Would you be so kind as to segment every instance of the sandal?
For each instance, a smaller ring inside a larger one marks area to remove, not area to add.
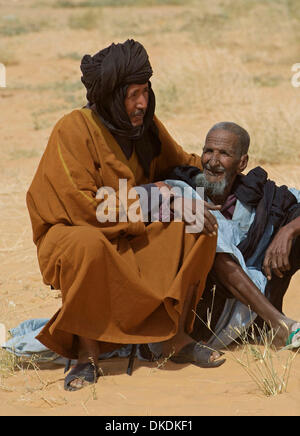
[[[198,342],[199,343],[191,343],[185,346],[175,355],[169,358],[171,361],[178,364],[191,363],[197,366],[204,368],[212,368],[221,366],[227,359],[216,360],[212,361],[210,359],[212,354],[215,350],[210,349],[203,344]],[[219,351],[220,356],[224,354],[223,352]]]
[[[300,328],[296,329],[297,330],[292,331],[287,340],[286,345],[287,346],[283,347],[283,350],[294,349],[299,348],[300,346],[300,336],[293,341],[294,337],[300,333]]]
[[[100,375],[99,370],[90,362],[86,362],[88,363],[77,364],[70,372],[66,377],[64,383],[64,389],[67,391],[76,391],[82,388],[84,384],[80,387],[77,388],[70,385],[71,382],[75,380],[80,379],[88,384],[92,384],[96,383]]]

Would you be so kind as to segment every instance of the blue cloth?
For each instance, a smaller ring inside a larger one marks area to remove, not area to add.
[[[27,360],[33,359],[34,361],[39,363],[52,362],[59,365],[64,365],[67,363],[68,359],[62,357],[47,348],[35,338],[40,332],[49,320],[44,318],[38,319],[30,319],[23,322],[16,327],[11,329],[9,332],[11,334],[12,338],[5,343],[0,345],[5,350],[17,356],[25,358]],[[114,357],[129,357],[131,350],[131,345],[127,345],[109,353],[106,353],[99,356],[100,360],[108,359]],[[138,345],[136,355],[141,360],[146,360],[141,356],[140,347]],[[76,363],[76,359],[70,363],[73,365]]]
[[[16,327],[11,329],[9,332],[11,334],[12,338],[0,346],[3,348],[17,356],[25,358],[29,360],[34,358],[35,361],[42,362],[48,362],[52,361],[58,363],[64,363],[57,354],[47,348],[37,340],[35,338],[39,333],[47,322],[49,319],[42,318],[38,319],[32,319],[24,321]]]

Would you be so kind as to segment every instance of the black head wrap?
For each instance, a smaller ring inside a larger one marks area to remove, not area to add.
[[[83,74],[82,81],[87,89],[87,98],[90,103],[96,103],[113,94],[116,89],[122,86],[134,83],[140,84],[147,83],[153,72],[148,57],[147,52],[141,44],[133,40],[127,40],[125,43],[113,44],[97,53],[93,56],[87,55],[84,56],[81,63],[81,69]]]
[[[160,153],[160,142],[158,138],[157,129],[153,121],[155,106],[155,96],[152,90],[149,80],[152,75],[152,71],[147,52],[141,44],[133,40],[128,40],[124,43],[113,44],[93,56],[85,55],[81,61],[82,81],[87,90],[87,99],[92,107],[94,105],[101,120],[114,136],[119,144],[125,146],[129,144],[134,145],[140,162],[146,174],[149,175],[149,166],[153,157]],[[149,102],[142,126],[133,127],[126,111],[124,102],[129,84],[143,84],[149,82]]]

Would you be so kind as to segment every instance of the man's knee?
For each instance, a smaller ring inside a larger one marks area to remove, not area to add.
[[[100,230],[83,226],[81,227],[74,227],[70,235],[71,243],[70,250],[71,248],[71,255],[73,251],[75,255],[76,251],[77,252],[86,259],[94,260],[99,259],[103,255],[103,251],[105,248],[105,238],[102,234]]]

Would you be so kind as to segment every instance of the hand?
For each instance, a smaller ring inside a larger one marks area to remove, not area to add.
[[[196,225],[201,228],[203,233],[209,236],[216,236],[218,227],[217,220],[213,214],[211,214],[210,210],[221,210],[221,205],[215,205],[199,199],[185,199],[181,197],[182,202],[179,205],[183,208],[180,215],[188,225]],[[175,200],[170,206],[173,213],[177,205]],[[203,211],[203,216],[196,212]]]
[[[204,201],[204,224],[203,233],[204,233],[210,236],[213,236],[217,234],[218,225],[217,220],[214,215],[209,212],[209,210],[220,210],[222,206],[220,205],[215,205],[211,203]]]
[[[272,277],[272,272],[281,279],[285,272],[289,270],[290,268],[289,258],[291,250],[294,233],[293,229],[290,225],[286,225],[279,230],[268,248],[266,252],[263,264],[263,271],[269,281]]]
[[[181,197],[182,203],[181,202],[182,208],[181,215],[186,223],[192,225],[196,223],[191,221],[195,216],[197,211],[202,209],[198,202],[203,202],[204,208],[203,224],[203,228],[202,232],[209,236],[216,236],[218,227],[217,220],[214,215],[210,213],[210,210],[220,210],[222,205],[215,205],[199,199],[188,199],[185,203],[183,198]],[[166,188],[170,191],[173,187],[165,183],[166,182],[159,181],[154,184],[159,188]],[[172,192],[169,194],[170,202],[170,208],[173,213],[175,213],[174,208],[174,196]],[[162,195],[163,195],[165,189],[161,189]],[[198,224],[201,219],[198,215]]]
[[[165,187],[169,190],[173,187],[169,185],[164,182],[160,181],[154,183],[158,188],[162,188]]]

